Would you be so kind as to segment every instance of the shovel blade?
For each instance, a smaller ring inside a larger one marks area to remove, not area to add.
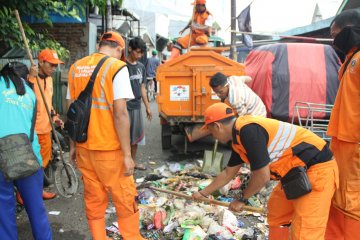
[[[211,171],[215,174],[217,175],[222,171],[223,161],[223,153],[217,152],[216,152],[214,157],[213,160]]]
[[[204,172],[209,173],[211,169],[212,165],[213,153],[213,151],[207,150],[205,150],[203,159],[203,163],[202,172]]]
[[[205,150],[204,154],[202,172],[218,175],[222,170],[223,158],[223,153],[217,152],[214,153],[213,151]]]

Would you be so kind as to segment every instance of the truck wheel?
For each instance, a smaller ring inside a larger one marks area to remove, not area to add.
[[[170,149],[171,145],[171,126],[167,124],[163,124],[165,125],[160,125],[162,126],[161,131],[162,148],[164,150]]]

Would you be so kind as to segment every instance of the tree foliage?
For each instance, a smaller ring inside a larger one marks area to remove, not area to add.
[[[72,17],[76,19],[80,19],[80,17],[85,15],[86,6],[90,5],[99,7],[101,14],[105,14],[107,2],[107,0],[0,0],[0,17],[1,21],[0,36],[0,44],[6,48],[15,47],[24,48],[19,28],[14,14],[14,10],[17,9],[21,17],[26,16],[31,16],[41,20],[50,27],[52,27],[52,23],[49,14],[54,13],[60,14],[62,16]],[[39,32],[34,31],[27,23],[23,22],[24,30],[28,40],[28,43],[32,51],[37,51],[44,48],[51,48],[57,51],[60,58],[66,60],[69,56],[69,51],[65,48],[57,41],[50,36],[47,31]],[[111,4],[113,5],[122,6],[122,0],[110,0]]]
[[[16,8],[19,12],[20,16],[33,16],[43,21],[51,27],[53,26],[50,18],[49,13],[56,13],[61,15],[80,19],[80,14],[84,14],[84,2],[73,0],[62,1],[44,0],[33,0],[29,1],[23,0],[0,0],[0,17],[1,21],[0,38],[1,45],[5,46],[5,48],[14,47],[24,48],[22,42],[20,30],[15,17],[14,11]],[[51,48],[57,51],[60,58],[65,59],[69,57],[69,51],[58,42],[51,37],[47,32],[35,32],[27,23],[23,22],[24,29],[31,51],[37,51],[44,48]]]
[[[100,12],[103,16],[106,12],[107,0],[88,0],[91,6],[95,6],[99,7]],[[110,0],[110,2],[112,5],[113,6],[117,5],[115,6],[121,7],[122,5],[123,0]]]

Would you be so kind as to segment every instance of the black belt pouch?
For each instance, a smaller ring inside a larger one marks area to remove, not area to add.
[[[287,198],[289,200],[295,199],[305,195],[311,192],[312,190],[310,182],[306,172],[306,168],[304,167],[295,167],[290,170],[282,179],[281,177],[281,184]]]

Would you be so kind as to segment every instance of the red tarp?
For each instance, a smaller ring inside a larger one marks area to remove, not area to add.
[[[247,75],[251,76],[253,80],[249,85],[259,96],[263,101],[266,107],[269,117],[285,121],[291,121],[294,104],[298,101],[325,104],[333,104],[335,99],[339,83],[337,77],[340,64],[339,60],[335,52],[331,46],[319,44],[301,43],[280,43],[278,44],[264,45],[252,50],[246,59],[245,64],[245,70]],[[317,113],[316,118],[320,118],[329,117],[329,114]]]

